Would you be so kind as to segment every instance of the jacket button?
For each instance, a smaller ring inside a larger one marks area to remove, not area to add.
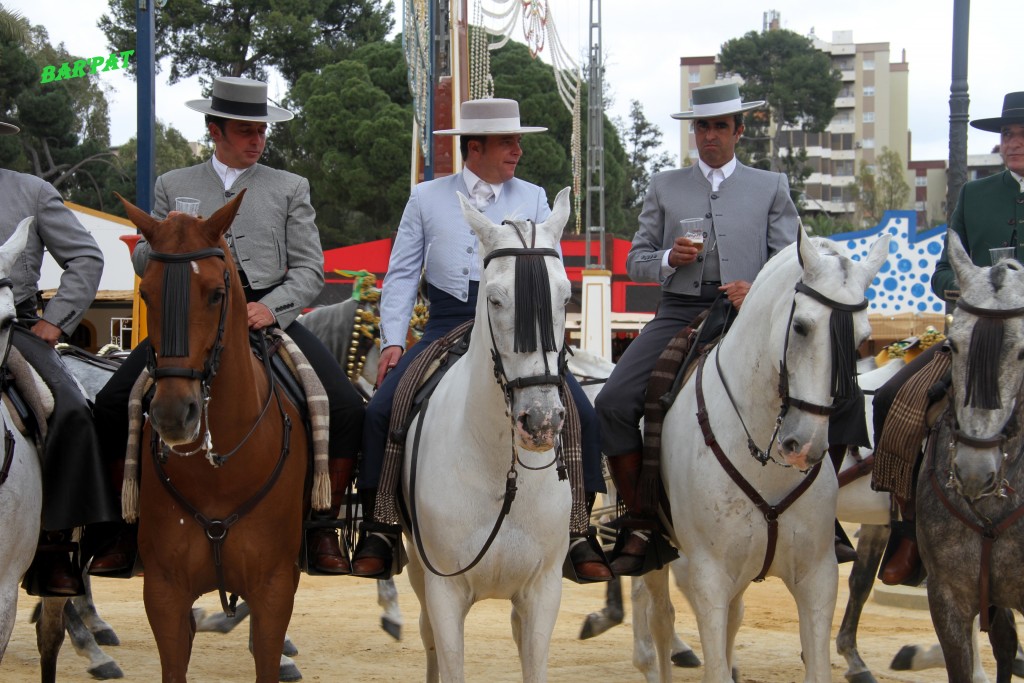
[[[467,253],[473,253],[473,248],[471,247],[467,247]]]
[[[469,274],[469,270],[468,268],[464,268],[462,271],[462,274],[467,275]]]
[[[704,258],[703,255],[698,255],[696,259],[697,262],[703,262]]]
[[[712,200],[716,200],[718,199],[718,195],[713,193],[712,195],[711,193],[711,198]]]
[[[1024,197],[1019,197],[1016,199],[1016,203],[1019,204],[1024,204]]]
[[[711,212],[707,212],[705,215],[705,218],[708,219],[712,218],[712,216]]]
[[[693,281],[693,286],[695,287],[699,287],[700,285],[699,281]]]
[[[1007,224],[1010,225],[1014,225],[1016,221],[1014,221],[1016,220],[1012,218],[1010,219],[1009,219]]]

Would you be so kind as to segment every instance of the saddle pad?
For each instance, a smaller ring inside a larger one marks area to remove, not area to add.
[[[23,402],[31,412],[39,431],[40,443],[45,442],[47,426],[47,422],[52,414],[55,406],[53,394],[43,379],[19,351],[16,347],[12,345],[8,354],[7,367],[12,376],[14,387]],[[15,400],[8,398],[10,408]]]

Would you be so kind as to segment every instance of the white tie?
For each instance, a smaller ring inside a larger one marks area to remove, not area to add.
[[[484,181],[479,181],[476,185],[473,192],[473,196],[477,209],[484,212],[489,206],[492,198],[495,196],[492,187]]]
[[[712,191],[718,191],[721,181],[724,175],[720,169],[716,169],[712,168],[708,175],[708,179],[712,187]]]

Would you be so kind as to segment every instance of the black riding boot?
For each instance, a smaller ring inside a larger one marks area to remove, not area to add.
[[[390,578],[394,572],[394,561],[397,545],[400,541],[400,528],[378,522],[373,519],[377,493],[377,488],[359,490],[363,521],[360,526],[360,539],[354,552],[351,567],[351,575],[359,577],[382,579]]]

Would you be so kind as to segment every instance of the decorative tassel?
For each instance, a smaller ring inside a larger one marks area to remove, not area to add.
[[[135,523],[138,519],[138,501],[139,491],[137,477],[137,471],[132,472],[129,476],[129,470],[126,462],[125,475],[122,490],[122,517],[128,523]]]
[[[853,396],[857,387],[856,366],[856,351],[854,341],[854,330],[852,313],[848,311],[833,309],[830,318],[830,329],[832,360],[832,397],[844,399]]]
[[[189,329],[190,287],[190,263],[186,262],[165,264],[163,291],[163,323],[161,331],[161,341],[160,356],[165,357],[187,357],[189,353]]]
[[[153,383],[148,370],[144,369],[134,384],[130,395],[128,407],[129,433],[125,458],[122,492],[122,516],[126,522],[132,523],[137,521],[139,513],[138,505],[139,489],[138,480],[140,444],[143,424],[142,407],[143,397]]]
[[[515,299],[514,352],[535,352],[537,348],[537,333],[539,328],[543,352],[556,351],[553,327],[553,318],[549,280],[543,256],[535,255],[521,255],[516,257],[514,295]]]
[[[314,477],[311,503],[314,510],[321,511],[326,511],[331,509],[331,489],[330,478],[327,469],[326,463],[316,460],[314,466]]]
[[[650,461],[645,457],[641,464],[641,471],[638,478],[634,501],[635,505],[634,514],[643,517],[654,517],[659,504],[660,486],[660,463]]]
[[[972,333],[968,357],[966,388],[964,405],[989,410],[1000,408],[1001,402],[998,389],[1000,353],[1004,334],[1003,319],[994,317],[979,317]]]

